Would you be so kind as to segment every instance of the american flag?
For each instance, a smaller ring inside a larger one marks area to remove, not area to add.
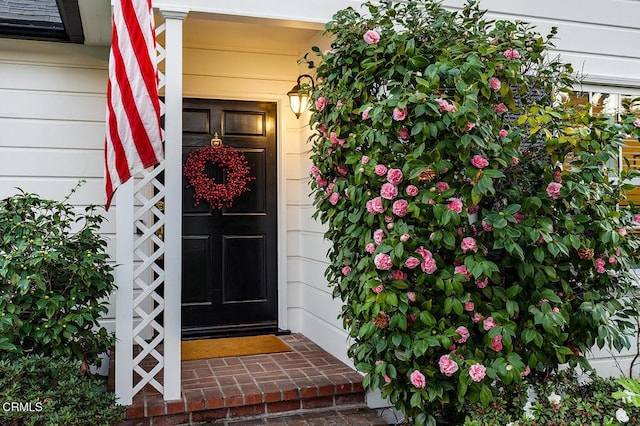
[[[106,133],[105,144],[105,183],[106,201],[105,209],[109,208],[116,189],[133,175],[163,160],[162,133],[160,122],[160,106],[157,87],[157,70],[155,58],[155,34],[152,5],[152,0],[116,0],[113,7],[112,30],[112,42],[109,63],[109,77],[107,89]]]

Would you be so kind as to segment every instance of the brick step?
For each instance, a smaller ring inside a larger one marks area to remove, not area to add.
[[[355,409],[365,408],[365,396],[360,383],[345,383],[337,385],[313,386],[294,389],[285,389],[264,393],[237,395],[230,394],[223,397],[212,395],[205,391],[202,398],[183,401],[176,401],[148,400],[146,406],[135,409],[130,408],[127,413],[127,421],[120,424],[123,426],[145,426],[187,424],[207,424],[212,422],[224,424],[238,419],[253,418],[257,416],[263,416],[267,417],[284,413],[302,414],[307,410],[338,410],[342,408]]]
[[[289,412],[278,415],[264,415],[251,418],[223,419],[205,424],[215,426],[248,426],[269,425],[292,426],[328,426],[332,425],[341,426],[387,426],[388,423],[381,418],[376,411],[370,409],[364,405],[356,405],[331,408],[315,409],[307,409],[294,412]]]
[[[205,424],[217,421],[228,422],[238,418],[272,417],[286,413],[298,414],[310,410],[339,410],[343,408],[364,408],[365,394],[362,384],[362,376],[321,349],[302,335],[294,335],[281,337],[293,350],[289,352],[239,357],[232,357],[182,362],[182,391],[180,400],[164,401],[161,395],[152,389],[146,389],[134,397],[133,404],[127,407],[126,419],[120,426],[144,426],[190,424]]]

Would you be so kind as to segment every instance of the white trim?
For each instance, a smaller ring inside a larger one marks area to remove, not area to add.
[[[183,100],[182,73],[183,69],[182,27],[186,12],[171,10],[162,10],[165,21],[165,48],[166,52],[165,67],[165,219],[165,258],[170,260],[165,263],[164,302],[165,300],[164,319],[165,336],[164,341],[164,400],[176,400],[181,398],[181,296],[182,256],[182,104]]]
[[[133,372],[131,362],[133,358],[133,257],[134,231],[133,227],[134,205],[134,181],[133,177],[118,188],[116,195],[116,233],[117,237],[116,246],[116,256],[115,281],[118,286],[116,294],[116,320],[115,389],[119,404],[131,405],[133,396]]]

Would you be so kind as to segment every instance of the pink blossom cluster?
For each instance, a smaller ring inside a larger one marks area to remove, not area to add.
[[[501,86],[501,82],[498,78],[494,77],[492,77],[488,80],[490,88],[495,91],[496,91],[500,90]]]
[[[477,253],[478,249],[476,241],[473,237],[467,237],[463,239],[461,243],[461,247],[464,253],[465,253],[470,250]]]
[[[374,259],[374,263],[377,269],[382,270],[390,270],[393,266],[393,264],[391,258],[388,254],[384,253],[380,253],[376,255]]]
[[[446,100],[441,98],[437,98],[436,101],[439,105],[441,111],[450,112],[454,112],[455,110],[455,106],[450,103]]]
[[[392,116],[394,121],[402,121],[406,119],[407,115],[407,109],[406,107],[401,110],[398,107],[394,108]]]
[[[458,198],[452,198],[449,200],[449,204],[446,205],[447,209],[453,211],[457,213],[461,213],[462,211],[463,205],[462,201]]]
[[[320,112],[324,110],[327,104],[326,98],[321,96],[316,100],[315,105],[316,110]]]
[[[560,191],[562,187],[562,184],[557,182],[550,182],[547,186],[546,191],[549,197],[553,199],[559,199],[560,197]]]
[[[420,246],[414,251],[421,255],[423,259],[421,263],[421,267],[422,271],[428,274],[433,274],[437,269],[437,265],[435,260],[431,252],[422,246]]]
[[[375,215],[376,214],[383,213],[387,210],[386,209],[383,204],[382,199],[381,197],[376,197],[372,199],[368,201],[367,200],[366,207],[368,212]]]
[[[398,190],[397,186],[391,183],[387,182],[382,185],[380,194],[382,198],[389,200],[393,200],[398,194]]]
[[[441,372],[448,377],[451,377],[459,368],[457,363],[453,360],[452,360],[448,354],[441,356],[439,360],[439,367]]]
[[[482,381],[486,375],[486,368],[484,365],[476,363],[471,366],[469,370],[469,374],[473,381],[478,382]]]
[[[363,40],[368,44],[375,44],[379,43],[381,36],[379,32],[375,30],[369,30],[365,32],[363,36]]]
[[[518,50],[514,49],[508,49],[503,52],[504,56],[509,59],[519,59],[521,56]]]
[[[426,385],[426,381],[425,377],[420,371],[416,370],[411,373],[410,378],[411,383],[417,388],[423,389]]]
[[[457,338],[453,338],[456,342],[461,344],[466,342],[470,336],[469,330],[465,327],[461,326],[456,329],[456,333],[461,337]]]
[[[474,155],[471,160],[471,164],[475,167],[479,169],[483,169],[489,165],[489,161],[487,159],[480,155]]]

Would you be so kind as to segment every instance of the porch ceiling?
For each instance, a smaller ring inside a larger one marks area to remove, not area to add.
[[[271,52],[275,54],[297,54],[308,51],[313,39],[322,33],[321,26],[301,28],[290,22],[264,19],[248,18],[240,20],[236,17],[232,19],[218,15],[214,16],[198,13],[190,13],[184,23],[184,31],[183,42],[185,47],[204,48],[213,48],[225,50]]]

